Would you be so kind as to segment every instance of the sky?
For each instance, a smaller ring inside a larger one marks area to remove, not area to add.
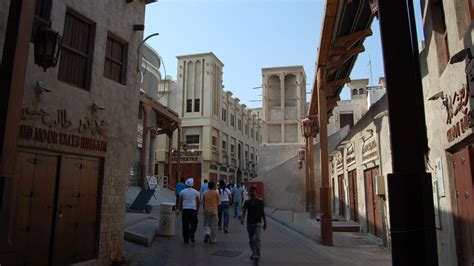
[[[267,67],[303,65],[307,76],[307,92],[311,92],[314,74],[324,9],[325,0],[158,0],[158,2],[147,5],[145,17],[145,37],[154,33],[160,33],[157,37],[150,38],[147,43],[162,56],[161,74],[172,76],[175,81],[177,70],[177,56],[190,54],[212,52],[224,63],[223,73],[223,83],[226,90],[230,90],[241,102],[252,108],[261,106],[261,89],[252,89],[262,85],[261,69]],[[378,21],[375,19],[372,25],[373,35],[367,38],[364,44],[366,52],[360,54],[350,76],[352,80],[357,79],[370,78],[370,85],[377,85],[379,77],[383,77],[383,68]],[[350,96],[346,87],[341,94],[341,99],[346,99]]]

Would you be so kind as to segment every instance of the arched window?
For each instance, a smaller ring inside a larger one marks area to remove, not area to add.
[[[362,88],[359,89],[359,94],[364,94],[364,89]]]
[[[353,95],[357,95],[357,89],[353,89],[352,93]]]

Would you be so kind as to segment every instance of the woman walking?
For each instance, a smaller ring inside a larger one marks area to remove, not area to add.
[[[218,222],[219,230],[221,230],[223,225],[224,233],[228,233],[229,217],[228,209],[232,198],[230,190],[227,188],[225,182],[221,180],[220,182],[219,180],[219,192],[221,201],[218,207]]]

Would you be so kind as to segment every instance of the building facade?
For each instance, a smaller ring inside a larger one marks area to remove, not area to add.
[[[474,200],[472,159],[473,136],[472,110],[473,70],[472,72],[473,22],[474,16],[472,1],[453,0],[455,1],[421,1],[421,9],[423,18],[424,42],[420,50],[420,58],[429,151],[427,155],[427,171],[431,172],[433,183],[433,200],[435,207],[435,216],[438,250],[439,265],[472,265],[474,261]]]
[[[288,144],[303,143],[304,139],[301,133],[300,122],[305,117],[306,111],[306,75],[303,66],[287,66],[283,67],[262,68],[262,98],[263,108],[262,113],[265,123],[265,128],[263,138],[263,143],[268,144]]]
[[[183,144],[179,146],[176,141],[171,143],[173,148],[171,152],[172,163],[170,186],[174,187],[178,176],[184,178],[191,177],[195,178],[196,185],[202,183],[205,178],[212,181],[225,180],[230,183],[241,182],[256,177],[257,154],[261,139],[262,131],[260,120],[237,98],[232,97],[232,92],[223,90],[222,76],[224,64],[212,53],[178,56],[178,70],[176,83],[168,78],[159,85],[159,93],[164,96],[159,100],[180,115],[182,131],[181,136],[175,135],[175,139],[181,138]],[[169,165],[167,160],[169,152],[164,148],[164,139],[158,139],[156,158],[158,173],[166,175],[170,172]],[[181,153],[181,166],[177,168],[176,157],[179,149]]]
[[[36,1],[36,23],[52,21],[52,29],[62,34],[62,49],[58,67],[45,71],[34,63],[34,44],[30,45],[22,104],[15,177],[13,186],[11,207],[13,211],[11,218],[14,265],[61,265],[77,263],[92,265],[110,265],[111,261],[121,259],[122,255],[125,196],[136,137],[136,128],[139,94],[139,74],[136,70],[138,57],[136,53],[143,38],[143,31],[134,31],[134,25],[142,25],[144,21],[145,4],[152,1],[137,1],[130,3],[123,1]],[[34,24],[34,33],[41,28],[41,24]]]

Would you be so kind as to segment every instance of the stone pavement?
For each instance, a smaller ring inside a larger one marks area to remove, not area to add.
[[[337,240],[335,247],[326,247],[319,244],[315,239],[303,235],[269,217],[267,230],[262,232],[262,258],[259,265],[372,265],[391,265],[390,255],[389,251],[354,233],[336,233],[339,234],[352,234],[352,236],[343,241]],[[241,225],[237,219],[231,217],[229,234],[225,234],[219,230],[217,244],[203,244],[202,214],[200,213],[198,230],[195,244],[184,244],[181,235],[181,215],[177,220],[177,231],[175,237],[157,237],[149,249],[124,240],[124,255],[131,261],[131,265],[253,265],[249,258],[251,253],[248,244],[248,237],[245,227]]]

